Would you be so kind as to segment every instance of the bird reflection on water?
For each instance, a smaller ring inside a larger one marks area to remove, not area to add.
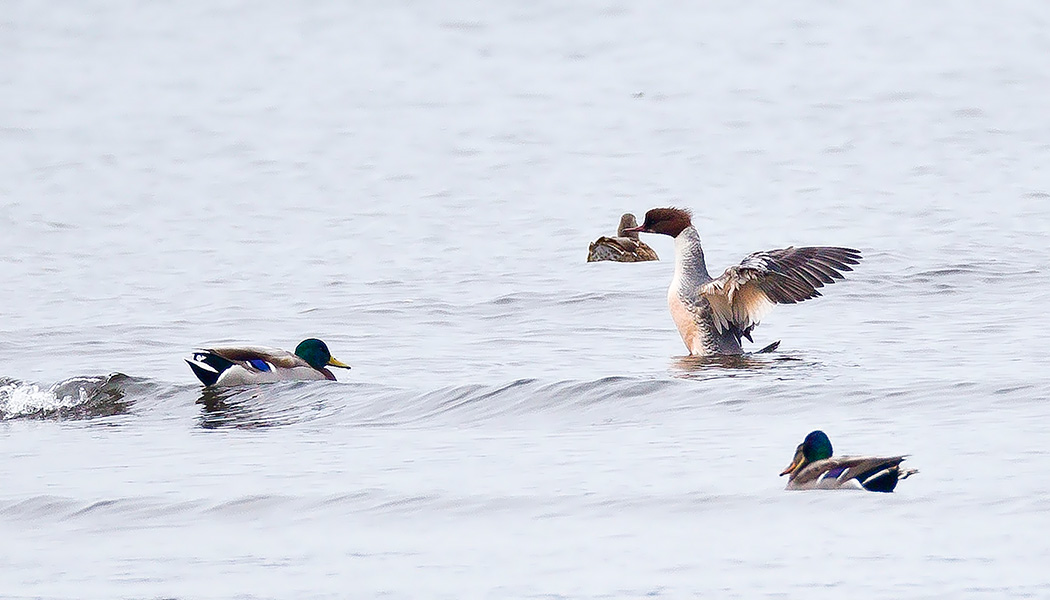
[[[739,377],[766,373],[771,369],[781,369],[786,368],[795,369],[815,366],[816,363],[792,356],[783,354],[761,353],[751,353],[740,355],[686,356],[674,357],[669,366],[670,374],[674,377],[683,379],[704,380],[732,377]]]
[[[204,429],[231,428],[255,429],[294,424],[301,420],[301,409],[282,400],[278,388],[299,387],[294,384],[289,386],[273,385],[248,386],[221,388],[203,388],[196,402],[203,408],[198,423]]]

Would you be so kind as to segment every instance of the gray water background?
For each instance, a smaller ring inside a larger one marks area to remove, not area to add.
[[[1045,337],[1050,223],[1050,5],[1041,2],[822,4],[359,2],[15,2],[0,11],[0,527],[0,596],[7,598],[316,598],[955,597],[1050,597],[1050,465]],[[777,355],[714,363],[689,359],[665,309],[673,252],[669,238],[647,238],[664,261],[629,265],[584,263],[588,241],[613,230],[621,213],[668,205],[691,207],[713,272],[769,247],[826,244],[859,247],[866,261],[820,300],[775,309],[755,332],[757,346],[783,339]],[[355,366],[339,380],[204,393],[180,359],[201,344],[252,343],[291,347],[308,335],[326,339],[335,356]],[[779,473],[806,432],[827,430],[838,453],[905,454],[920,473],[891,494],[785,493]]]

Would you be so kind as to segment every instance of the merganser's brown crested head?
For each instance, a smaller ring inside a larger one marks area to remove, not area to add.
[[[617,231],[617,237],[626,237],[634,239],[639,239],[637,231],[638,224],[635,215],[628,213],[622,215]]]
[[[680,233],[691,225],[691,214],[688,210],[670,207],[672,208],[653,208],[646,213],[644,223],[639,227],[632,228],[625,231],[633,231],[668,235],[676,238]]]

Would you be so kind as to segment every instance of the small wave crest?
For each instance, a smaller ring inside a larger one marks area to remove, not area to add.
[[[588,407],[600,404],[641,402],[677,383],[672,381],[621,377],[608,377],[590,381],[573,380],[554,382],[531,379],[521,379],[495,384],[465,384],[423,391],[368,384],[326,384],[322,382],[291,382],[260,386],[214,390],[204,389],[196,403],[202,406],[201,426],[207,428],[254,428],[290,425],[307,422],[367,427],[417,425],[437,420],[466,424],[512,416],[532,415],[552,412],[584,414]]]
[[[4,501],[0,499],[0,519],[29,523],[47,523],[71,521],[103,527],[125,527],[198,524],[202,522],[259,521],[294,518],[300,521],[337,515],[342,518],[365,517],[397,517],[438,514],[467,516],[531,513],[545,517],[578,514],[621,514],[626,510],[648,510],[683,513],[715,507],[729,509],[745,504],[759,504],[764,498],[746,494],[727,495],[695,490],[684,493],[620,492],[598,494],[587,491],[561,491],[554,493],[466,493],[438,488],[415,492],[369,487],[336,494],[299,493],[221,494],[216,497],[174,499],[163,496],[143,496],[80,498],[51,495],[43,495]]]
[[[996,261],[987,261],[978,263],[969,263],[947,264],[934,268],[908,270],[901,274],[900,281],[905,284],[927,286],[939,291],[966,289],[975,283],[994,284],[1010,284],[1027,281],[1031,276],[1040,274],[1027,266],[1008,264]]]
[[[98,376],[80,376],[67,379],[46,387],[10,378],[0,378],[0,420],[23,418],[38,418],[42,419],[85,418],[125,413],[131,403],[125,399],[125,385],[133,379],[119,372]]]

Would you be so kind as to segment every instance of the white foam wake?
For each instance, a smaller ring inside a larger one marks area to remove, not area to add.
[[[0,378],[0,419],[7,419],[31,416],[43,416],[70,412],[87,405],[102,395],[119,398],[121,394],[113,394],[107,386],[117,374],[101,376],[83,376],[66,379],[45,388],[37,384],[6,378]]]

